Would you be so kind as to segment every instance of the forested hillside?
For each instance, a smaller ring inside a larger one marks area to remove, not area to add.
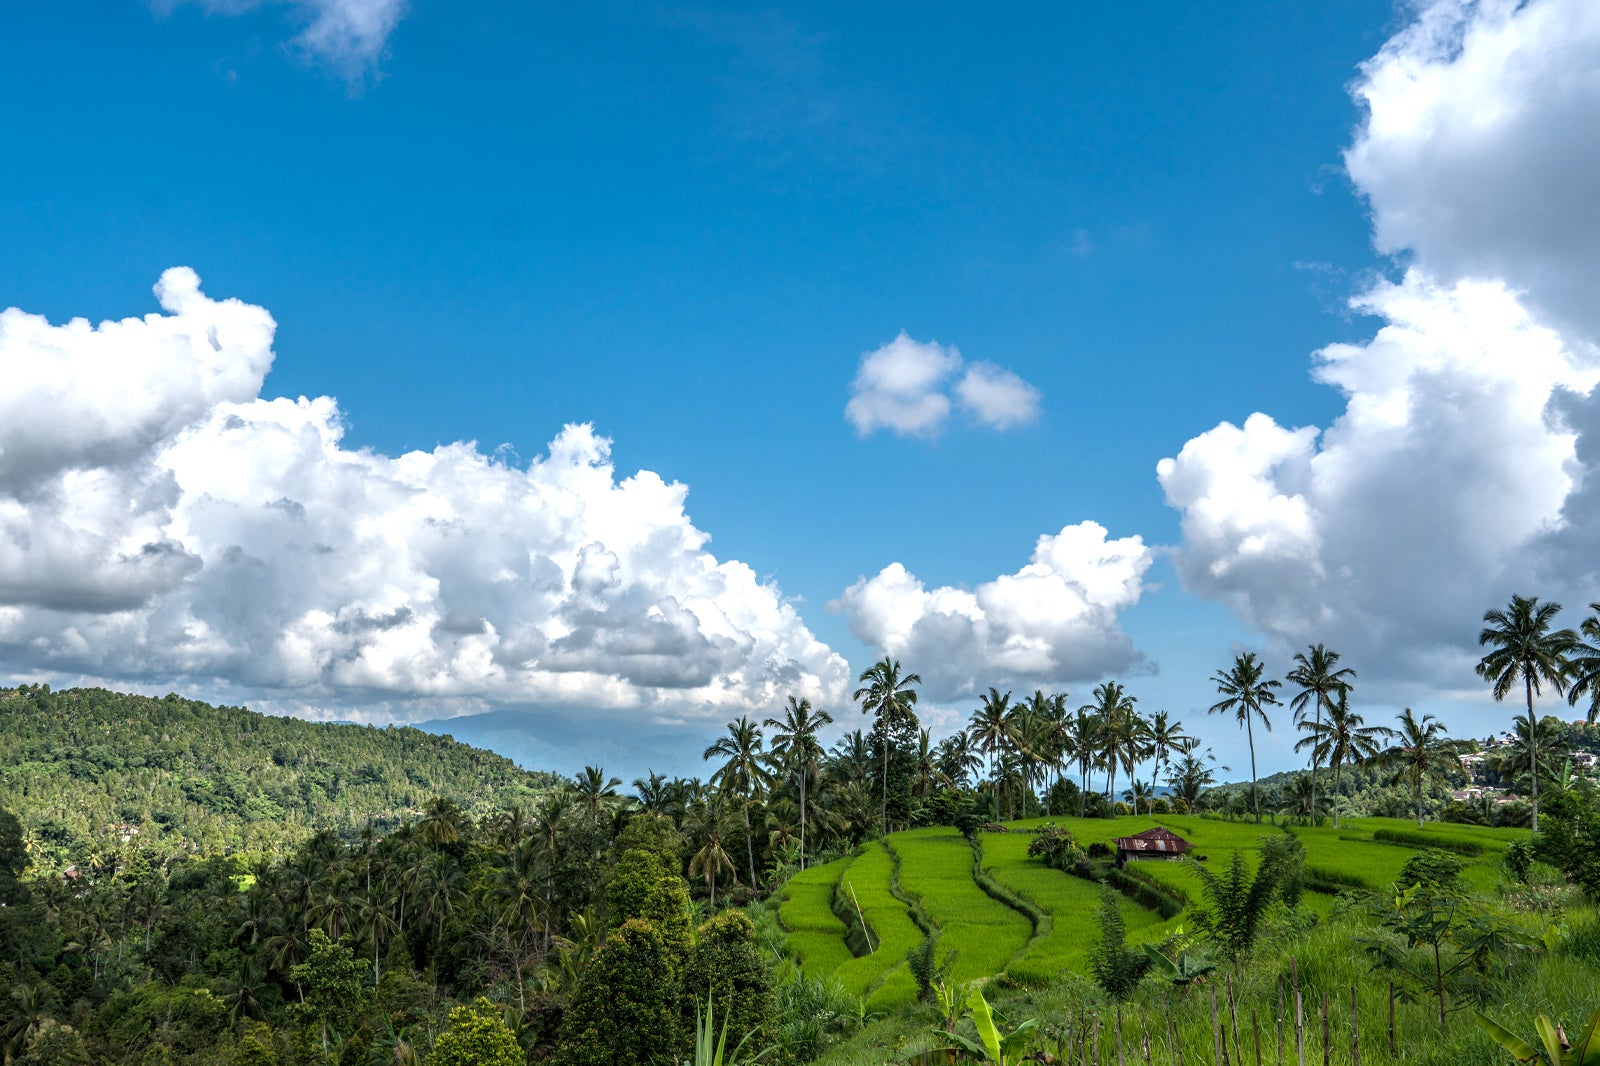
[[[0,689],[0,807],[21,815],[35,866],[49,868],[94,861],[95,856],[136,839],[142,847],[193,847],[211,855],[230,848],[272,848],[302,839],[318,828],[350,833],[365,825],[392,826],[417,813],[433,797],[444,796],[476,815],[526,803],[555,779],[551,775],[524,771],[506,758],[415,729],[321,724],[207,704],[178,697],[150,698],[94,689],[50,690],[47,685]]]

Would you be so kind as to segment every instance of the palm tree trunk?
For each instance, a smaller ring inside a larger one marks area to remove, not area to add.
[[[1252,806],[1256,823],[1259,824],[1260,818],[1257,790],[1256,762],[1253,745],[1253,731],[1251,727],[1251,720],[1247,709],[1245,721],[1250,752],[1252,777]]]
[[[1333,827],[1336,831],[1339,827],[1338,814],[1338,804],[1342,781],[1341,776],[1342,766],[1340,762],[1335,762],[1333,768],[1335,775],[1335,787],[1332,805]]]
[[[886,719],[880,719],[882,730],[881,742],[883,750],[882,812],[881,817],[881,835],[887,836],[887,786],[888,764],[888,731]]]
[[[1423,828],[1423,779],[1421,774],[1419,773],[1415,781],[1414,788],[1417,807],[1417,824],[1419,829]]]
[[[801,770],[800,791],[801,808],[800,813],[800,868],[803,872],[805,868],[805,844],[806,810],[805,798],[806,794],[806,771],[803,766]]]
[[[1529,728],[1529,748],[1532,773],[1532,822],[1533,834],[1537,835],[1539,798],[1538,790],[1537,725],[1533,715],[1532,676],[1525,673],[1525,687]]]
[[[743,815],[746,832],[747,852],[747,863],[751,878],[752,889],[757,889],[759,886],[754,865],[752,832],[749,814],[749,798],[748,792],[744,798],[743,809]]]
[[[1320,725],[1321,721],[1320,714],[1322,705],[1320,691],[1317,695],[1316,712],[1316,731],[1313,736],[1312,751],[1311,796],[1311,823],[1314,827],[1318,822],[1316,800],[1316,794],[1317,776],[1320,760],[1317,740],[1321,735]]]
[[[1086,813],[1087,789],[1088,761],[1080,762],[1080,818],[1084,817]]]

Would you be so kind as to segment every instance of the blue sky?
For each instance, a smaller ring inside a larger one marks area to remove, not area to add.
[[[1290,4],[1145,13],[1044,5],[981,21],[968,10],[815,5],[787,10],[599,4],[572,10],[388,0],[147,4],[104,0],[19,8],[0,37],[0,92],[14,104],[0,189],[0,304],[59,323],[153,314],[150,286],[170,267],[192,267],[207,297],[265,308],[276,322],[269,373],[131,433],[189,497],[218,472],[184,467],[157,441],[254,397],[337,397],[344,450],[386,458],[468,440],[516,470],[576,422],[609,439],[618,481],[641,469],[687,487],[686,516],[715,560],[744,562],[855,675],[883,650],[941,656],[939,615],[894,601],[876,621],[844,591],[896,562],[930,589],[976,590],[1027,565],[1037,539],[1088,520],[1144,546],[1126,595],[1094,606],[1077,635],[1015,622],[976,660],[1002,688],[1065,687],[1087,699],[1101,645],[1113,671],[1156,662],[1129,682],[1145,704],[1194,717],[1212,700],[1206,678],[1239,648],[1264,649],[1277,667],[1309,639],[1328,639],[1371,681],[1374,718],[1415,699],[1482,725],[1494,720],[1469,673],[1476,616],[1515,587],[1587,603],[1589,574],[1551,559],[1578,557],[1581,432],[1536,417],[1553,395],[1588,398],[1596,322],[1554,277],[1592,270],[1592,212],[1572,186],[1591,140],[1553,133],[1540,101],[1586,90],[1531,84],[1518,55],[1563,72],[1593,70],[1596,43],[1581,4]],[[498,638],[538,605],[444,593],[453,562],[361,587],[224,640],[203,587],[240,544],[284,585],[306,576],[259,522],[214,542],[179,502],[135,536],[99,550],[114,563],[142,536],[191,561],[86,621],[70,596],[25,591],[0,568],[0,601],[29,616],[0,625],[0,650],[13,675],[190,689],[300,713],[410,718],[509,708],[567,740],[549,754],[573,764],[600,750],[634,770],[630,729],[663,727],[697,737],[738,709],[769,710],[739,641],[716,655],[717,697],[639,669],[562,665],[548,687],[470,681],[453,665],[340,675],[361,647],[322,645],[320,666],[248,666],[313,614],[344,635],[376,618],[483,620]],[[844,415],[862,359],[905,333],[924,355],[959,349],[964,368],[994,363],[1037,390],[1037,417],[999,431],[958,409],[932,433],[859,432]],[[1437,533],[1504,494],[1492,448],[1437,431],[1447,424],[1498,423],[1541,473],[1509,481],[1519,517],[1489,531]],[[1548,357],[1528,397],[1492,389],[1534,332]],[[192,653],[155,655],[150,617],[209,620]],[[665,561],[628,611],[689,599]],[[1484,147],[1463,132],[1507,100],[1523,104]],[[1350,344],[1344,376],[1313,381],[1313,352]],[[570,589],[589,533],[548,548]],[[836,699],[840,682],[817,652],[790,663]],[[949,676],[929,707],[966,710],[971,685]],[[1472,152],[1515,145],[1524,168],[1474,167]],[[1385,400],[1407,411],[1401,441],[1366,417]],[[154,363],[141,388],[159,397],[187,369]],[[1212,432],[1257,411],[1272,418],[1230,444]],[[514,541],[525,527],[480,514],[480,533]],[[75,544],[99,520],[79,514],[55,532]],[[570,612],[538,641],[586,631]],[[1017,667],[1018,641],[1057,665]],[[1197,440],[1167,484],[1155,468]],[[1492,417],[1461,399],[1481,383]],[[1235,739],[1207,728],[1237,768]],[[68,390],[89,365],[62,361]],[[8,489],[25,509],[42,489]],[[1286,429],[1333,427],[1315,442]],[[15,337],[0,359],[31,357]],[[281,496],[316,510],[311,490]]]

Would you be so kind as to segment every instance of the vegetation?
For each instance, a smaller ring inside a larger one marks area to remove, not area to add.
[[[1582,1021],[1600,970],[1600,799],[1582,753],[1600,751],[1600,729],[1530,714],[1540,687],[1593,701],[1598,650],[1553,628],[1555,605],[1516,601],[1491,624],[1482,674],[1496,684],[1510,671],[1526,710],[1501,737],[1453,740],[1434,715],[1406,710],[1392,726],[1367,725],[1355,699],[1355,675],[1330,648],[1311,644],[1281,681],[1248,652],[1217,673],[1218,704],[1254,740],[1287,681],[1305,768],[1226,785],[1209,751],[1169,713],[1145,713],[1121,682],[1107,680],[1074,712],[1065,693],[986,691],[968,726],[936,744],[915,716],[917,677],[889,658],[863,673],[857,697],[872,725],[822,747],[826,713],[794,698],[775,718],[742,717],[705,751],[710,780],[648,774],[625,787],[597,765],[557,779],[413,730],[314,725],[181,701],[26,687],[0,693],[0,1062],[241,1064],[766,1061],[1108,1061],[1113,1053],[1240,1064],[1287,1039],[1326,1062],[1392,1061],[1489,1063],[1498,1052],[1483,1029],[1453,1023],[1469,1008],[1493,1014],[1509,1032]],[[1119,861],[1115,840],[1161,825],[1193,845],[1182,861]],[[1533,688],[1519,639],[1546,640]],[[1522,788],[1539,793],[1538,838]]]

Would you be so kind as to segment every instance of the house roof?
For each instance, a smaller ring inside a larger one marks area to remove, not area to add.
[[[1163,827],[1157,827],[1132,836],[1114,839],[1117,849],[1133,852],[1161,852],[1182,854],[1191,849],[1192,844]]]

